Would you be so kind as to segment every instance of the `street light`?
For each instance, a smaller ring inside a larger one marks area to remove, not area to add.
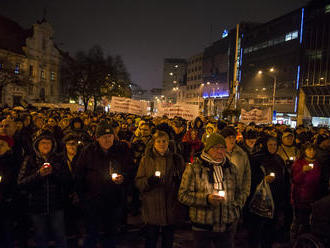
[[[275,72],[274,68],[270,68],[270,70],[268,70],[272,73],[264,72],[265,76],[266,75],[272,78],[273,78],[273,88],[272,105],[272,113],[274,113],[275,107],[275,102],[276,90],[277,78],[275,74],[272,74]],[[259,70],[258,73],[259,74],[263,74],[263,71]]]

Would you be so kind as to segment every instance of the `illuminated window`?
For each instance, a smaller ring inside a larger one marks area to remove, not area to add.
[[[53,82],[54,80],[55,82],[56,74],[55,72],[51,72],[50,78]]]
[[[16,64],[14,72],[15,74],[19,74],[20,72],[20,64]]]
[[[45,79],[45,71],[43,70],[41,70],[41,79]]]

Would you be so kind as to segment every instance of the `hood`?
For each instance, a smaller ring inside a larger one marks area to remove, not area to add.
[[[38,157],[41,157],[40,153],[38,149],[38,145],[40,141],[41,140],[45,138],[46,138],[52,141],[52,148],[49,154],[54,154],[57,148],[57,144],[55,139],[52,133],[48,130],[39,130],[36,135],[33,141],[33,148]]]

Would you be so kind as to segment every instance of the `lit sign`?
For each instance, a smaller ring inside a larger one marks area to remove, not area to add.
[[[222,38],[224,38],[228,36],[228,31],[229,30],[225,29],[222,34]]]

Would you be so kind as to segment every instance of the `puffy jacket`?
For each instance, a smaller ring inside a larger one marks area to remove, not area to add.
[[[38,136],[34,141],[33,145],[35,152],[32,156],[26,156],[21,167],[18,178],[18,185],[28,192],[28,203],[30,212],[40,214],[50,214],[57,210],[63,209],[65,200],[69,193],[68,190],[72,186],[72,182],[69,170],[63,163],[60,158],[60,157],[55,154],[56,146],[55,139],[47,133],[45,133]],[[38,142],[45,137],[53,141],[52,149],[45,160],[38,151]],[[42,176],[38,173],[40,169],[46,162],[51,164],[53,170],[52,173],[46,176]]]

